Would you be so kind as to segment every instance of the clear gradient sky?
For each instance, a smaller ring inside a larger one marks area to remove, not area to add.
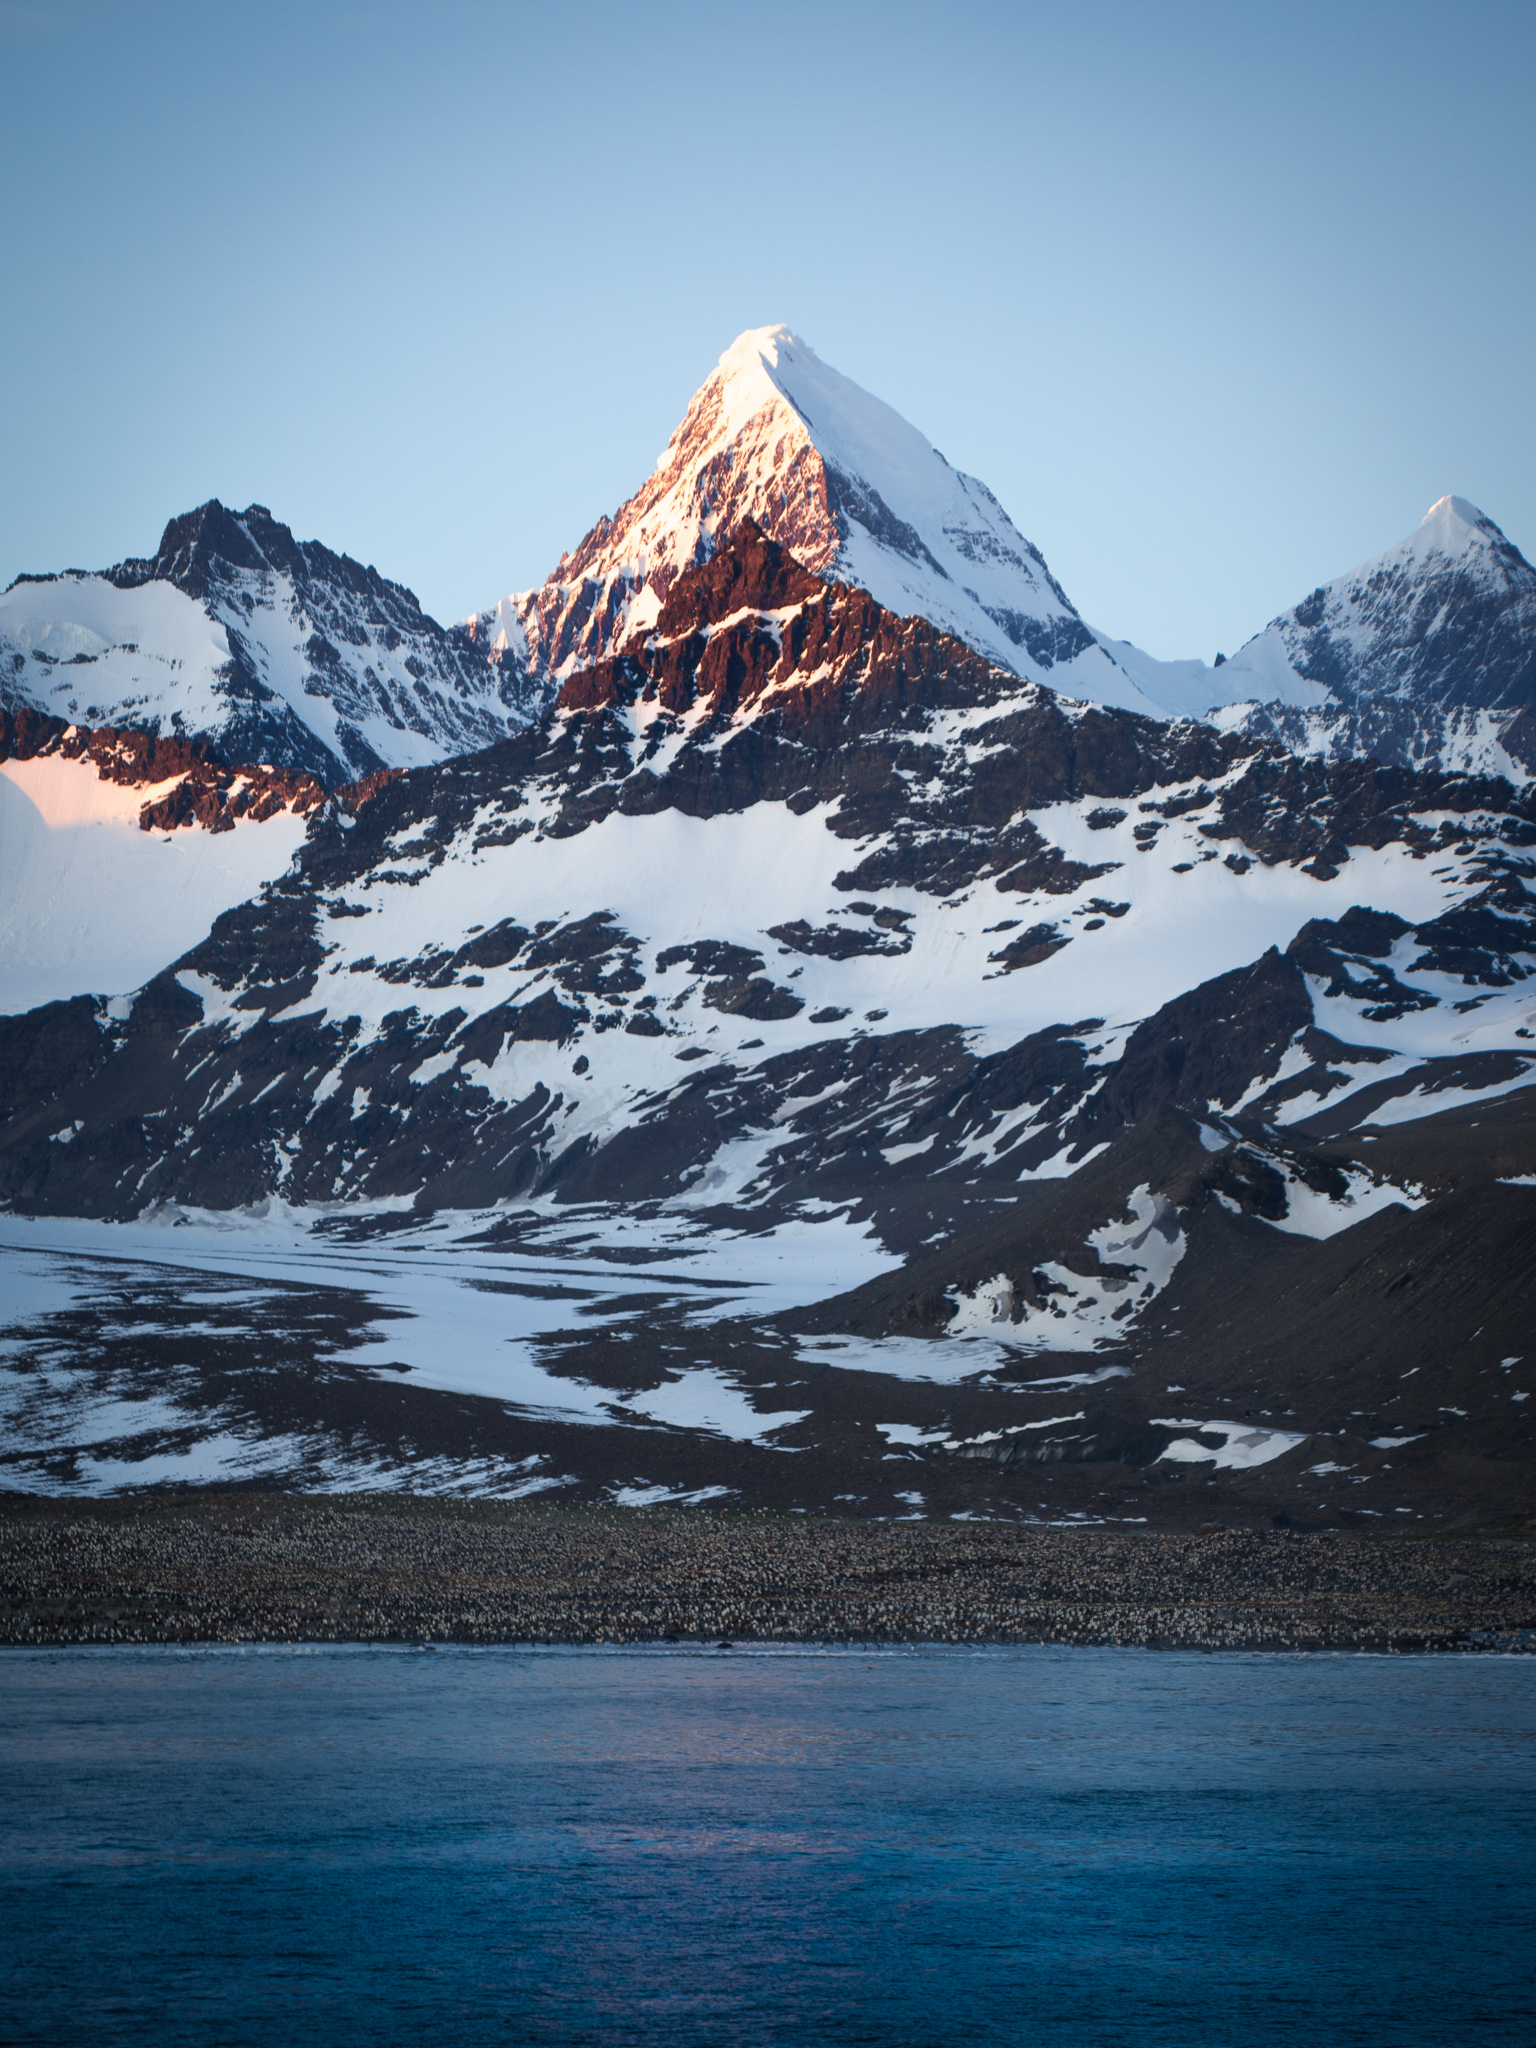
[[[1444,491],[1469,496],[1536,555],[1536,3],[1520,0],[993,5],[972,0],[520,5],[0,0],[0,189],[4,196],[0,588],[19,570],[99,565],[151,550],[167,517],[209,498],[264,503],[299,532],[373,562],[449,620],[541,578],[595,518],[635,489],[718,354],[742,328],[782,320],[992,486],[1090,621],[1166,657],[1229,651],[1318,582],[1395,543]]]

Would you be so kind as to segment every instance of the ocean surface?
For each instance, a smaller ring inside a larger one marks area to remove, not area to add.
[[[0,1653],[0,2039],[9,2044],[533,2043],[816,2044],[1083,2044],[1083,2048],[1536,2043],[1536,1659],[1192,1655],[1060,1649],[657,1650],[296,1649],[79,1650]]]

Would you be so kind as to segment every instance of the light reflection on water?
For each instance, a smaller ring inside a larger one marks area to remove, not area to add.
[[[6,2042],[243,2043],[408,2041],[698,2044],[1126,2044],[1530,2043],[1536,2036],[1529,1967],[1536,1854],[1536,1660],[1182,1655],[1073,1650],[700,1650],[630,1651],[308,1649],[14,1652],[0,1659],[0,2001]]]

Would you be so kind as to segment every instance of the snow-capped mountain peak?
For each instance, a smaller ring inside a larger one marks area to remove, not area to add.
[[[526,660],[532,673],[557,681],[608,656],[651,627],[677,575],[710,555],[719,539],[748,518],[819,576],[862,587],[896,615],[922,616],[1029,680],[1047,680],[1065,693],[1150,712],[1154,707],[1089,631],[1042,559],[985,485],[957,470],[900,414],[827,364],[785,325],[749,329],[735,340],[695,396],[648,480],[611,518],[601,519],[537,590],[515,594],[473,622],[471,631],[488,652]]]
[[[1100,640],[1145,694],[1168,712],[1211,716],[1230,730],[1240,727],[1306,754],[1367,755],[1399,765],[1443,767],[1526,780],[1536,760],[1536,572],[1491,518],[1465,497],[1447,494],[1432,504],[1417,527],[1395,547],[1313,591],[1221,664],[1158,661],[1126,642]]]
[[[86,726],[205,740],[226,761],[300,768],[334,784],[389,766],[415,765],[488,743],[525,723],[532,710],[516,665],[492,665],[461,629],[446,630],[425,614],[411,591],[316,541],[301,542],[262,505],[236,513],[214,500],[169,522],[154,556],[126,560],[102,572],[19,577],[0,597],[0,708],[29,709]]]
[[[841,472],[883,486],[900,513],[921,516],[923,527],[940,529],[964,519],[970,507],[964,482],[925,438],[896,411],[821,361],[812,348],[782,324],[747,331],[722,355],[717,371],[722,424],[733,438],[767,406],[780,415],[787,405],[823,460]],[[1019,547],[1038,562],[1036,552],[1019,536]],[[671,447],[686,436],[686,421]]]
[[[1436,555],[1457,556],[1476,546],[1509,545],[1500,529],[1470,500],[1448,493],[1431,505],[1417,529],[1402,545],[1402,550],[1410,551],[1414,560],[1424,562]]]
[[[1518,708],[1536,694],[1536,572],[1491,519],[1465,498],[1447,495],[1434,502],[1415,531],[1397,546],[1315,590],[1241,650],[1237,664],[1262,671],[1279,661],[1298,679],[1321,686],[1341,702],[1382,701],[1489,709]]]

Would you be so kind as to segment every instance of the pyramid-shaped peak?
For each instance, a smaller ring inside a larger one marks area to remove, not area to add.
[[[766,406],[788,404],[820,455],[844,472],[866,480],[906,501],[901,509],[908,519],[931,510],[940,516],[959,491],[943,459],[924,436],[895,409],[823,361],[809,343],[783,323],[744,331],[724,353],[701,398],[715,386],[727,436],[735,436]]]
[[[1474,548],[1509,547],[1499,527],[1469,499],[1448,493],[1431,505],[1420,524],[1404,545],[1415,562],[1426,563],[1435,556],[1459,556]]]
[[[474,637],[493,649],[512,649],[536,677],[554,682],[610,656],[629,639],[652,630],[676,576],[703,560],[744,520],[750,520],[815,576],[862,586],[889,612],[922,616],[1016,673],[1077,694],[1149,708],[1088,631],[1042,559],[984,484],[959,472],[896,410],[832,367],[791,327],[779,322],[739,333],[697,392],[648,480],[616,513],[599,521],[538,589],[513,595],[472,622]]]
[[[1421,527],[1427,527],[1433,524],[1454,522],[1473,527],[1489,523],[1481,509],[1465,498],[1452,494],[1448,494],[1438,499],[1429,509],[1421,522]]]
[[[1388,551],[1318,588],[1241,650],[1233,667],[1259,677],[1275,695],[1297,703],[1292,684],[1319,688],[1343,706],[1396,704],[1406,710],[1524,712],[1536,698],[1536,571],[1479,506],[1449,493],[1434,502],[1417,528]]]

